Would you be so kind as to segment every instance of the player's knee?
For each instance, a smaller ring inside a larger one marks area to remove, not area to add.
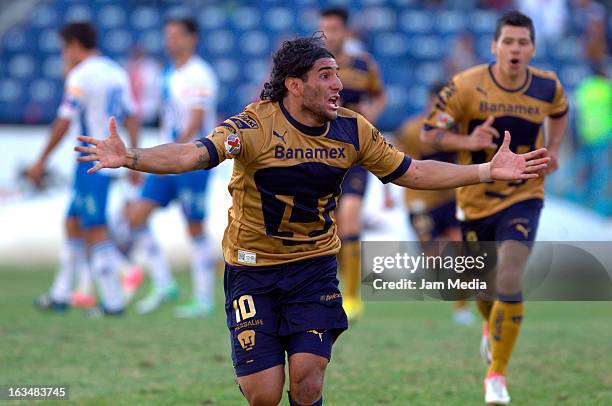
[[[281,400],[282,396],[282,389],[277,391],[266,387],[261,387],[257,388],[253,388],[249,392],[245,391],[244,394],[248,401],[250,406],[275,406],[279,404]]]
[[[79,219],[75,217],[67,217],[65,221],[65,225],[66,233],[69,238],[78,238],[82,236],[81,230],[80,223]]]
[[[196,238],[204,234],[204,228],[201,222],[189,222],[188,227],[189,235],[190,233],[191,238]]]
[[[314,368],[293,374],[290,379],[290,395],[293,401],[302,405],[310,405],[317,401],[321,398],[323,389],[323,384],[324,370],[319,368]]]

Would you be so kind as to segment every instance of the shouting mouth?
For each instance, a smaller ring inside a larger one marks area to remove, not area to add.
[[[339,95],[333,95],[335,96],[331,96],[328,100],[328,105],[331,109],[336,110],[339,108]]]

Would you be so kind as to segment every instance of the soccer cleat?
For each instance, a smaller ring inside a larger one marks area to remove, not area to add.
[[[364,306],[362,301],[358,298],[347,298],[343,300],[343,307],[349,321],[354,321],[361,317],[364,311]]]
[[[143,299],[136,303],[136,309],[139,314],[146,314],[155,310],[165,302],[174,301],[178,300],[179,292],[177,285],[173,283],[164,288],[153,287],[148,295]]]
[[[488,323],[484,320],[483,325],[482,334],[480,346],[480,351],[481,357],[483,361],[486,365],[490,365],[492,361],[490,338]]]
[[[123,315],[125,310],[124,308],[117,310],[110,310],[106,308],[102,305],[99,305],[85,310],[85,315],[90,318],[101,318],[109,316],[117,317]]]
[[[207,300],[203,300],[194,298],[191,301],[184,305],[176,307],[175,312],[176,317],[183,318],[191,318],[204,317],[209,315],[213,312],[214,306],[212,302]]]
[[[467,309],[462,308],[460,309],[456,309],[453,314],[453,320],[455,324],[463,326],[469,326],[473,324],[475,320],[475,318],[471,311]]]
[[[65,313],[70,307],[70,303],[58,302],[53,300],[49,294],[43,294],[34,299],[34,305],[38,310],[45,311],[50,311],[60,313]]]
[[[144,271],[140,266],[134,265],[131,266],[123,272],[121,272],[122,276],[122,288],[125,301],[128,303],[132,300],[137,291],[142,284],[144,280]]]
[[[510,397],[507,389],[505,377],[503,375],[494,373],[490,373],[484,381],[485,395],[485,403],[489,405],[505,405],[510,403]]]
[[[81,308],[85,309],[94,307],[96,305],[97,301],[96,297],[91,294],[87,294],[76,291],[71,294],[71,306],[77,308]]]

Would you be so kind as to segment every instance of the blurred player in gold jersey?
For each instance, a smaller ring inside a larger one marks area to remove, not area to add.
[[[91,145],[75,149],[86,154],[78,159],[87,162],[98,161],[89,172],[124,166],[152,173],[176,173],[213,168],[226,159],[235,159],[229,187],[232,201],[222,245],[226,264],[224,277],[226,321],[230,334],[233,362],[239,385],[250,405],[275,405],[280,402],[285,381],[284,362],[289,359],[289,400],[291,405],[322,405],[323,381],[334,341],[348,326],[338,286],[336,256],[340,248],[334,213],[344,175],[354,165],[364,166],[382,181],[418,189],[444,189],[486,181],[532,179],[549,164],[545,149],[519,155],[509,151],[510,134],[506,132],[503,146],[491,162],[478,165],[455,165],[443,162],[413,160],[389,144],[363,116],[339,106],[339,93],[342,89],[337,61],[317,38],[300,38],[284,42],[274,55],[272,73],[261,94],[262,101],[248,105],[244,111],[220,124],[206,137],[190,143],[170,143],[150,148],[126,149],[117,132],[114,119],[110,121],[110,137],[101,141],[86,136],[78,139]]]
[[[498,21],[491,49],[497,60],[490,65],[479,65],[456,75],[439,94],[439,99],[426,120],[421,138],[439,150],[459,151],[459,162],[465,164],[488,163],[500,146],[502,131],[509,130],[513,135],[510,149],[517,153],[524,153],[546,145],[552,163],[546,172],[557,169],[557,156],[567,124],[568,104],[562,87],[554,72],[544,71],[531,67],[529,63],[535,52],[535,35],[531,18],[513,10],[502,16]],[[459,188],[457,194],[458,212],[464,240],[471,241],[497,241],[496,301],[477,303],[486,323],[480,352],[490,364],[485,381],[485,399],[486,403],[505,404],[510,402],[505,379],[507,365],[519,332],[523,313],[522,290],[522,273],[535,237],[544,196],[544,181],[542,177],[536,179],[507,182],[493,182]]]
[[[381,76],[377,65],[369,54],[351,49],[347,40],[351,36],[348,28],[349,12],[341,7],[331,7],[321,12],[319,27],[325,35],[326,46],[335,56],[340,69],[340,78],[344,84],[340,94],[342,106],[362,114],[370,122],[374,124],[386,105],[386,96]],[[337,214],[339,235],[342,241],[342,247],[339,254],[339,267],[342,278],[345,310],[350,321],[363,313],[363,305],[360,296],[360,244],[362,225],[361,218],[362,202],[366,191],[368,175],[364,167],[356,166],[349,170],[344,179]]]
[[[461,230],[455,215],[455,193],[454,189],[431,191],[405,189],[405,203],[409,211],[410,222],[418,237],[421,242],[436,240],[445,241],[461,241]],[[431,159],[447,162],[455,162],[455,153],[437,151],[430,145],[421,141],[420,136],[427,114],[435,104],[438,93],[443,89],[444,83],[437,83],[432,86],[424,112],[408,119],[403,123],[397,132],[395,137],[401,150],[413,158],[422,160]],[[465,300],[458,300],[453,303],[453,321],[460,325],[471,325],[474,321],[474,316],[470,311]]]

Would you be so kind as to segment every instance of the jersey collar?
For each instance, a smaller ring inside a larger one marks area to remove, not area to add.
[[[525,80],[525,82],[519,87],[514,89],[510,89],[506,88],[499,83],[497,81],[493,73],[492,68],[494,64],[494,62],[493,62],[489,64],[488,69],[489,75],[491,79],[495,84],[495,85],[506,92],[511,93],[515,93],[523,90],[526,89],[527,85],[530,81],[531,77],[531,71],[528,66],[527,70],[527,74]]]
[[[322,126],[316,127],[307,126],[299,122],[292,117],[286,109],[283,103],[280,99],[279,104],[280,109],[285,117],[291,125],[301,132],[307,135],[314,136],[319,136],[324,134],[327,130],[329,122]]]

